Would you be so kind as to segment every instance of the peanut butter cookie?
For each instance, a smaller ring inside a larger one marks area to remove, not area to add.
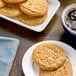
[[[54,71],[45,71],[40,69],[40,76],[73,76],[72,66],[71,66],[70,62],[66,60],[61,67]]]
[[[25,14],[20,14],[22,15],[18,16],[18,20],[22,22],[31,26],[39,25],[40,24],[44,22],[47,17],[47,15],[38,17],[37,15],[37,17],[33,17]]]
[[[45,15],[48,11],[48,5],[46,1],[47,0],[27,0],[27,1],[21,4],[20,7],[22,11],[26,14],[33,16],[41,16]]]
[[[17,16],[21,14],[21,12],[19,8],[18,4],[7,4],[5,7],[1,8],[0,9],[0,14],[7,15],[5,16],[13,17]]]
[[[62,48],[57,45],[49,43],[44,43],[42,44],[37,46],[34,50],[32,54],[32,57],[34,61],[40,68],[44,70],[48,70],[52,71],[57,69],[58,68],[62,65],[66,58],[66,54]]]

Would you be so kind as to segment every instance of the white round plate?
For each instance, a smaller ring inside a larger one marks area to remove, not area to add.
[[[76,50],[75,50],[70,46],[62,42],[53,40],[46,40],[48,41],[44,41],[37,43],[31,47],[27,50],[23,57],[22,64],[22,68],[25,76],[39,76],[39,70],[34,64],[32,58],[32,53],[34,49],[36,46],[41,44],[42,43],[51,43],[56,44],[65,50],[66,53],[68,58],[70,59],[72,66],[73,72],[73,76],[76,76]]]

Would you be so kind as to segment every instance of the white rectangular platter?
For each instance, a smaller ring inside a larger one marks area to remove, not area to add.
[[[31,26],[23,23],[19,21],[15,18],[13,17],[14,18],[10,17],[7,17],[1,14],[0,13],[0,17],[12,22],[18,24],[18,25],[23,27],[34,31],[39,32],[43,31],[47,26],[48,24],[51,20],[57,11],[60,5],[60,2],[57,0],[48,0],[48,5],[49,7],[48,11],[48,15],[45,21],[43,21],[45,22],[41,24],[36,26]]]

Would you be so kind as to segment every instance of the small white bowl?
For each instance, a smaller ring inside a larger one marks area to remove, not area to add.
[[[70,11],[71,12],[72,10],[76,10],[76,3],[73,3],[69,5],[63,10],[62,17],[62,23],[64,30],[70,37],[75,38],[76,38],[76,31],[71,29],[71,28],[68,27],[65,22],[65,16],[66,18]]]

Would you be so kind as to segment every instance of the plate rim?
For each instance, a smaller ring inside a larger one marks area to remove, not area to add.
[[[76,56],[76,50],[74,48],[67,44],[63,42],[55,40],[46,40],[39,42],[33,45],[29,48],[27,50],[23,57],[22,62],[22,68],[24,75],[28,76],[25,74],[24,65],[24,60],[25,56],[31,48],[33,48],[32,50],[34,49],[33,47],[35,47],[40,44],[45,42],[46,43],[47,42],[52,43],[50,42],[55,43],[57,44],[64,49],[62,46],[64,45],[66,47],[70,48],[72,50],[72,54],[73,52]],[[73,62],[71,63],[72,65],[73,71],[73,76],[75,76],[76,73],[75,72],[76,69],[73,68],[74,66],[73,67]],[[33,52],[34,51],[32,51],[32,52]]]

